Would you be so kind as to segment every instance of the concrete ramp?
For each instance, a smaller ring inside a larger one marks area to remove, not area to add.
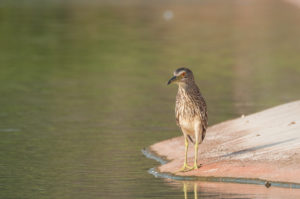
[[[221,177],[255,179],[277,182],[292,183],[300,184],[300,101],[294,102],[282,105],[253,114],[217,124],[209,128],[204,141],[199,148],[199,160],[198,164],[202,166],[197,170],[186,172],[176,172],[183,165],[184,151],[184,141],[182,136],[163,141],[155,144],[148,148],[159,156],[168,159],[168,163],[162,165],[158,168],[159,172],[167,173],[171,173],[177,176]],[[193,145],[190,145],[188,159],[189,164],[192,166],[194,154]]]

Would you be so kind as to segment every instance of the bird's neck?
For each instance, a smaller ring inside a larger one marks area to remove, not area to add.
[[[179,83],[178,91],[184,93],[188,93],[190,89],[189,87],[191,87],[189,85],[185,83],[181,83],[180,85]]]
[[[196,84],[181,84],[180,86],[179,84],[178,90],[178,94],[183,97],[186,99],[184,100],[189,100],[193,101],[194,100],[194,96],[197,92],[199,90]]]

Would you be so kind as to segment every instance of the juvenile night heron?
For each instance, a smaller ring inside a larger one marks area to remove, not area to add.
[[[207,121],[207,108],[206,103],[200,92],[200,91],[194,80],[193,74],[191,70],[187,68],[179,68],[174,72],[174,76],[168,81],[168,85],[172,83],[178,84],[178,92],[176,98],[176,104],[175,108],[176,122],[181,129],[183,133],[185,141],[185,155],[184,164],[180,171],[186,171],[196,169],[198,168],[197,164],[198,152],[198,145],[201,144],[204,139],[206,132],[208,122]],[[189,140],[194,144],[195,154],[194,163],[193,167],[187,165],[187,154],[188,150]]]

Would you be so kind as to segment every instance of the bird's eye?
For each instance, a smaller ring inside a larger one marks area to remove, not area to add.
[[[182,74],[183,79],[186,75],[186,73],[184,71]]]

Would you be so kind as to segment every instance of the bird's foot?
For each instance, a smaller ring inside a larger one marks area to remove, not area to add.
[[[194,163],[193,170],[196,169],[198,169],[199,168],[196,163],[195,165]]]
[[[202,164],[197,165],[197,163],[194,163],[193,170],[198,169],[203,166],[202,165]]]
[[[182,168],[177,171],[180,172],[186,172],[194,169],[194,167],[189,166],[186,164],[184,164]]]
[[[186,164],[184,164],[182,168],[177,171],[178,172],[186,172],[198,169],[199,168],[197,164],[194,164],[194,166],[189,166]]]

